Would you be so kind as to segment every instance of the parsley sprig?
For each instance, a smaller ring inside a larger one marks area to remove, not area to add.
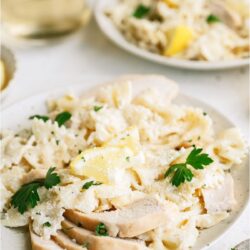
[[[69,120],[70,120],[70,119],[72,115],[71,113],[67,111],[64,111],[60,113],[55,117],[55,122],[57,122],[59,127],[60,127],[64,124]],[[44,115],[40,115],[36,114],[37,115],[30,116],[29,119],[36,119],[34,118],[41,120],[43,120],[45,122],[49,120],[50,119],[49,117]]]
[[[45,122],[49,120],[49,117],[44,115],[32,115],[34,116],[30,116],[29,119],[32,120],[36,118],[44,121]]]
[[[140,19],[144,17],[150,12],[150,8],[141,4],[136,8],[136,9],[133,14],[133,16],[137,18],[138,19]]]
[[[218,19],[220,18],[212,14],[209,15],[209,17],[208,15],[206,20],[208,24],[209,22],[209,24],[212,23],[220,22],[222,20]]]
[[[95,230],[95,234],[98,236],[108,236],[108,230],[105,224],[104,223],[100,223],[96,226]]]
[[[103,107],[104,106],[94,106],[93,108],[95,112],[96,112],[100,111]]]
[[[194,147],[194,148],[190,153],[187,158],[185,163],[181,163],[173,165],[167,170],[164,176],[165,178],[170,175],[172,175],[171,181],[172,185],[176,186],[177,187],[182,183],[186,181],[190,182],[191,181],[193,177],[193,173],[192,172],[187,166],[191,166],[196,169],[204,169],[204,167],[212,163],[213,161],[209,156],[209,155],[205,153],[201,153],[203,149]]]
[[[37,190],[38,190],[38,188],[43,186],[47,189],[49,189],[54,186],[60,183],[60,178],[57,174],[52,172],[56,169],[54,168],[50,168],[47,173],[45,179],[42,179],[38,180],[22,185],[20,189],[11,197],[11,204],[15,207],[13,208],[18,208],[18,211],[22,214],[30,208],[34,208],[40,200]]]
[[[56,116],[55,121],[56,122],[57,122],[59,127],[60,127],[70,119],[72,115],[67,111],[65,111],[60,113]]]
[[[86,182],[82,187],[82,189],[89,189],[91,186],[95,186],[103,184],[100,182],[88,181],[90,182]]]

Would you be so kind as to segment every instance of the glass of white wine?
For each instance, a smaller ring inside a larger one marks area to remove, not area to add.
[[[88,20],[89,10],[87,7],[85,0],[2,0],[2,26],[4,31],[13,36],[17,37],[37,39],[44,38],[49,38],[67,34],[75,30]]]

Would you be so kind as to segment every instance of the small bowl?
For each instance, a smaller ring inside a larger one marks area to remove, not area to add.
[[[13,53],[7,48],[3,45],[1,45],[0,56],[5,66],[6,74],[8,79],[5,87],[1,90],[0,91],[0,101],[2,102],[6,97],[9,92],[11,87],[12,87],[12,84],[16,69],[16,61]]]

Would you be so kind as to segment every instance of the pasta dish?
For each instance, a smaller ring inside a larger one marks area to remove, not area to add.
[[[249,57],[249,30],[250,26],[249,9],[249,0],[201,0],[197,1],[189,0],[117,0],[113,6],[106,9],[105,14],[109,17],[111,21],[124,36],[126,40],[143,49],[166,57],[200,61],[218,61]]]
[[[2,224],[9,227],[29,226],[33,249],[144,250],[156,250],[189,249],[194,246],[201,230],[212,227],[227,218],[237,202],[234,193],[234,181],[230,173],[231,169],[237,170],[247,154],[247,146],[238,128],[231,128],[215,133],[213,120],[207,112],[201,108],[174,104],[174,100],[178,93],[178,85],[163,76],[124,76],[111,83],[92,90],[81,96],[69,94],[47,101],[48,114],[33,114],[30,118],[30,127],[17,131],[6,130],[1,132],[1,198]]]

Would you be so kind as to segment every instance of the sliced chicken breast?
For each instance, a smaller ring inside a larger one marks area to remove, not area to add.
[[[207,213],[211,214],[226,211],[231,211],[236,202],[234,195],[234,182],[232,177],[230,174],[226,174],[224,180],[224,182],[219,186],[215,188],[211,188],[202,190],[203,198],[204,198],[205,206]]]
[[[88,246],[88,250],[146,250],[145,246],[141,243],[137,241],[133,240],[128,240],[110,237],[108,236],[97,236],[92,232],[85,229],[77,226],[69,221],[65,220],[62,223],[62,227],[65,233],[66,234],[73,239],[75,239],[78,244],[82,245],[87,244]]]
[[[211,2],[211,7],[212,13],[213,13],[217,16],[228,26],[236,29],[242,26],[243,22],[242,18],[241,17],[237,12],[232,9],[228,7],[224,1],[220,1],[216,0]]]
[[[30,224],[29,228],[31,240],[32,250],[61,250],[64,248],[59,247],[55,242],[49,239],[49,240],[44,239],[33,232],[32,227]]]
[[[52,239],[60,246],[64,249],[71,250],[87,250],[87,248],[82,245],[80,245],[78,244],[61,231],[58,231],[57,234],[52,236]]]
[[[71,221],[76,224],[81,224],[81,226],[89,230],[94,231],[97,225],[101,222],[105,224],[108,229],[110,236],[114,237],[118,236],[122,238],[130,238],[139,235],[156,228],[163,224],[168,220],[168,216],[165,207],[159,203],[159,201],[154,198],[147,198],[141,199],[127,206],[122,209],[117,210],[108,212],[98,213],[85,214],[74,210],[67,210],[64,214],[65,217]]]

